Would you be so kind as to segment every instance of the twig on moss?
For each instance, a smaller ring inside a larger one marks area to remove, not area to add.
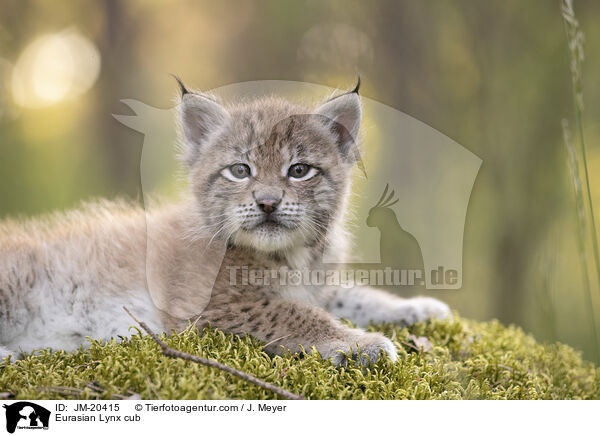
[[[399,342],[404,345],[418,352],[421,352],[422,350],[414,345],[404,341],[399,340],[398,342]]]
[[[74,397],[79,400],[81,394],[85,394],[85,389],[88,389],[93,397],[97,398],[106,393],[106,390],[99,385],[98,382],[94,381],[89,383],[82,389],[66,386],[41,386],[34,388],[39,392],[45,392],[59,394]],[[127,395],[115,394],[111,395],[110,399],[117,400],[137,400],[142,399],[140,395],[128,389]]]
[[[84,390],[76,388],[65,386],[40,386],[35,388],[39,392],[45,392],[64,395],[70,396],[79,399],[80,395],[84,392]]]
[[[286,338],[292,335],[292,333],[290,333],[290,334],[282,336],[278,338],[272,340],[264,345],[265,348],[270,345]]]
[[[304,397],[291,392],[266,382],[244,372],[223,364],[217,361],[186,353],[177,350],[170,347],[160,339],[158,335],[151,330],[144,322],[139,320],[125,307],[123,308],[135,322],[139,324],[146,332],[161,348],[163,355],[170,357],[183,359],[221,370],[272,392],[286,399],[295,400],[302,400]]]

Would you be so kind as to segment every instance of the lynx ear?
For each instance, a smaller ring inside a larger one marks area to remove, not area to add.
[[[336,134],[340,150],[344,156],[349,157],[354,155],[353,151],[357,149],[357,142],[362,116],[362,111],[359,96],[357,90],[339,96],[332,99],[325,103],[317,109],[315,113],[324,117],[332,132]]]
[[[220,130],[226,122],[229,116],[228,112],[219,104],[207,96],[185,90],[182,94],[180,103],[178,108],[183,137],[182,151],[184,160],[190,165],[194,163],[203,147],[204,147],[212,134]]]

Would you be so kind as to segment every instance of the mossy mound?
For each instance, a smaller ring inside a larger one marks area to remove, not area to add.
[[[580,354],[568,346],[560,344],[540,344],[517,327],[505,327],[497,322],[475,322],[455,317],[454,321],[439,321],[402,328],[388,324],[372,327],[394,339],[401,359],[395,364],[386,359],[366,369],[355,367],[337,368],[313,355],[301,356],[270,357],[262,351],[260,343],[250,338],[227,335],[220,331],[206,329],[201,335],[194,329],[165,338],[169,346],[185,352],[214,359],[311,399],[600,399],[600,369],[582,360]],[[92,340],[90,347],[73,353],[44,351],[0,368],[0,392],[10,392],[20,399],[113,399],[139,395],[145,399],[272,399],[277,397],[270,392],[222,372],[187,361],[162,356],[158,345],[138,332],[130,338],[101,343]]]

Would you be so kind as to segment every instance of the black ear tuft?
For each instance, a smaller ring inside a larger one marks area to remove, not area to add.
[[[190,93],[187,89],[183,83],[180,78],[173,74],[170,75],[177,81],[177,82],[180,88],[181,93],[181,97],[183,97],[185,95]]]
[[[340,97],[353,94],[359,95],[359,91],[361,83],[360,73],[359,75],[357,72],[357,82],[355,86],[352,90],[338,95],[330,98],[329,101],[331,101]]]
[[[357,72],[357,82],[355,88],[350,92],[353,93],[359,94],[359,90],[361,83],[360,73],[359,75]]]

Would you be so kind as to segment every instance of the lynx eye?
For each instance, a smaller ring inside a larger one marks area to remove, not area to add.
[[[317,169],[309,165],[301,163],[298,163],[291,166],[288,171],[288,177],[289,177],[298,181],[306,180],[312,177],[317,174]]]
[[[224,177],[232,181],[236,181],[237,182],[246,180],[251,174],[251,171],[249,166],[245,164],[237,163],[239,164],[234,164],[222,170],[221,173]]]

